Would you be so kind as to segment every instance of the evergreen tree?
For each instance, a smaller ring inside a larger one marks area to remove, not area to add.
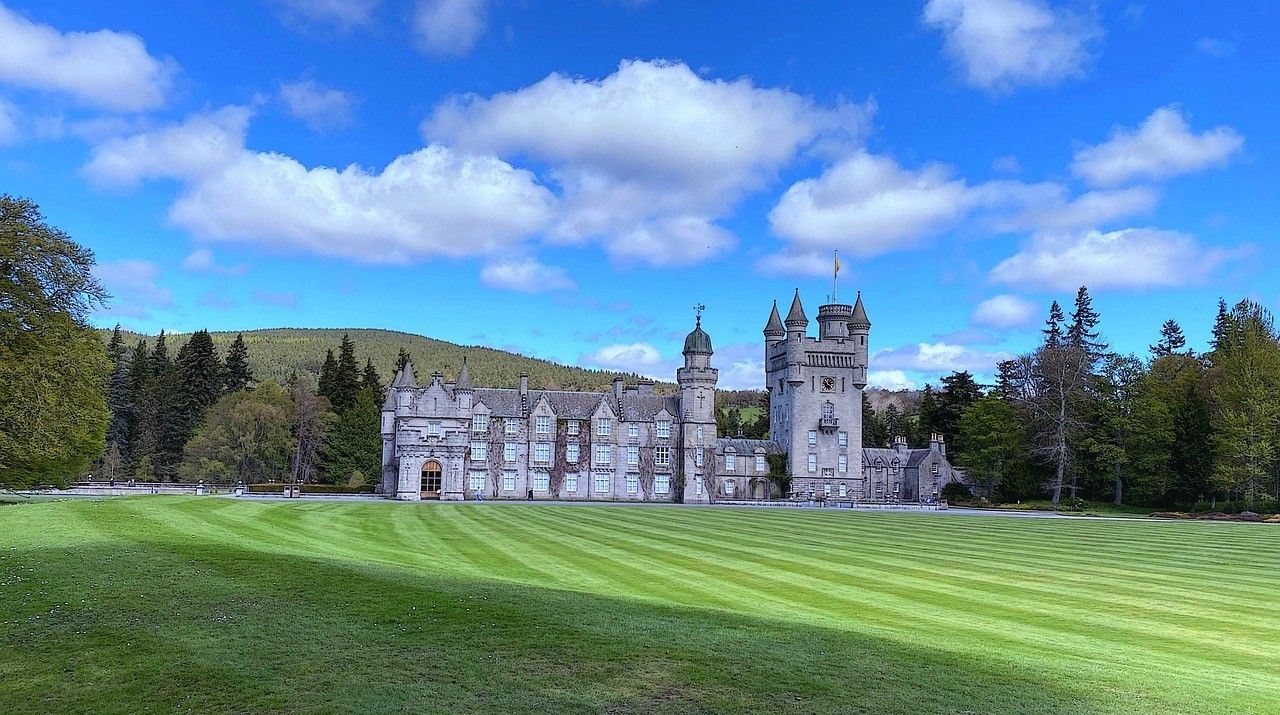
[[[1220,297],[1218,303],[1214,325],[1212,330],[1211,349],[1216,351],[1224,340],[1226,335],[1229,319],[1227,307],[1225,300]]]
[[[962,415],[970,405],[974,404],[982,395],[981,389],[968,371],[957,371],[941,379],[942,389],[938,397],[937,424],[937,431],[944,435],[947,443],[951,445],[950,456],[954,457],[964,450],[963,440],[959,439],[959,423]]]
[[[1045,336],[1045,344],[1051,347],[1055,347],[1061,342],[1062,336],[1062,325],[1065,321],[1065,316],[1059,303],[1056,300],[1051,303],[1049,315],[1046,321],[1046,326],[1042,331]]]
[[[340,346],[336,368],[331,386],[331,394],[326,395],[332,403],[336,412],[340,414],[349,409],[355,402],[356,394],[360,388],[360,375],[354,352],[354,344],[346,333],[344,334]]]
[[[891,403],[885,408],[883,421],[885,433],[882,440],[870,446],[881,447],[888,447],[891,439],[900,436],[907,437],[908,425],[906,419],[896,404]]]
[[[228,351],[225,363],[225,379],[224,388],[226,392],[233,392],[248,389],[253,380],[253,374],[249,361],[248,351],[242,333],[238,333]]]
[[[384,386],[381,382],[380,376],[373,364],[372,359],[367,359],[361,380],[361,389],[365,389],[369,390],[376,395],[381,395],[384,390]]]
[[[138,433],[141,416],[141,405],[143,390],[149,378],[150,372],[150,355],[148,343],[145,339],[140,339],[131,352],[128,379],[127,418],[126,463],[135,466],[141,454],[137,452],[139,441]]]
[[[1185,337],[1179,324],[1174,319],[1167,319],[1161,327],[1159,342],[1149,347],[1153,358],[1158,358],[1181,352],[1186,343]]]
[[[1216,460],[1213,473],[1215,483],[1230,496],[1243,497],[1252,507],[1263,497],[1274,499],[1280,487],[1276,482],[1276,468],[1280,455],[1280,336],[1276,332],[1270,312],[1256,303],[1246,300],[1239,302],[1227,317],[1222,337],[1212,355],[1213,427]]]
[[[409,354],[404,347],[400,347],[396,362],[396,371],[398,372],[402,370],[410,363],[411,359]]]
[[[957,441],[966,444],[965,452],[955,457],[955,463],[964,469],[969,477],[992,499],[1002,490],[1006,478],[1025,468],[1026,436],[1009,402],[994,396],[978,398],[959,416]],[[1013,497],[1023,496],[1015,486]]]
[[[932,434],[939,431],[941,426],[941,413],[936,395],[930,384],[926,384],[921,394],[917,415],[916,428],[913,434],[901,435],[908,437],[911,443],[917,446],[927,445]]]
[[[1091,365],[1096,365],[1106,351],[1107,345],[1100,340],[1100,334],[1097,328],[1100,318],[1099,314],[1092,309],[1092,300],[1086,286],[1081,286],[1078,290],[1072,315],[1072,322],[1067,332],[1067,339],[1069,346],[1083,353]]]
[[[323,449],[322,474],[326,482],[359,486],[379,477],[381,472],[381,436],[379,430],[379,402],[375,392],[361,388],[357,393],[350,408],[339,415],[336,423],[325,441]]]
[[[326,356],[320,371],[318,381],[317,394],[332,401],[337,369],[337,362],[331,349],[326,352]]]
[[[115,448],[117,457],[123,462],[126,458],[130,434],[131,415],[133,407],[130,380],[131,365],[127,358],[127,353],[118,322],[114,329],[107,349],[108,357],[112,364],[112,370],[107,393],[107,405],[110,415],[106,438],[108,452]]]
[[[184,446],[199,424],[205,412],[223,393],[224,368],[207,330],[199,330],[180,349],[176,366],[177,382],[179,390],[175,420],[176,431],[173,440],[175,446]]]
[[[889,439],[885,416],[880,414],[873,406],[868,395],[865,391],[862,396],[863,406],[863,447],[870,448],[887,446]],[[891,403],[889,408],[896,409]]]

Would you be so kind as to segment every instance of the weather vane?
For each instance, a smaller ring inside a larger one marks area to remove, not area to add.
[[[694,308],[696,317],[700,323],[700,318],[702,314],[706,307],[704,303],[700,303],[694,306]]]

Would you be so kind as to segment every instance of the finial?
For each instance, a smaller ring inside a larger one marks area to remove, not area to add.
[[[702,312],[706,309],[705,304],[699,303],[694,306],[696,321],[696,326],[700,326],[700,321]]]

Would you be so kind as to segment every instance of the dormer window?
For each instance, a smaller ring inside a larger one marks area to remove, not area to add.
[[[537,435],[549,435],[551,431],[551,417],[546,415],[539,415],[535,417],[535,430]]]

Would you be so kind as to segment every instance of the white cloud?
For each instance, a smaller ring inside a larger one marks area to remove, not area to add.
[[[1145,119],[1136,132],[1125,128],[1118,128],[1109,140],[1101,144],[1084,148],[1076,152],[1071,170],[1094,185],[1114,185],[1139,177],[1163,179],[1223,164],[1243,147],[1244,137],[1230,127],[1220,126],[1197,135],[1191,132],[1186,119],[1176,106],[1170,105],[1157,109]]]
[[[669,380],[674,367],[673,363],[664,360],[660,352],[651,344],[643,342],[612,344],[583,355],[579,359],[579,365],[611,370],[637,373],[655,379]]]
[[[480,276],[482,283],[493,288],[529,293],[571,290],[576,287],[563,268],[546,265],[532,258],[505,258],[487,264],[482,268]]]
[[[0,4],[0,82],[41,90],[67,93],[83,104],[110,110],[131,112],[152,109],[162,105],[178,66],[171,60],[155,58],[149,54],[142,40],[135,35],[107,30],[62,33],[50,26],[35,23]]]
[[[763,350],[760,343],[743,343],[717,346],[712,362],[719,370],[717,386],[722,389],[738,390],[743,389],[764,389],[765,369],[762,354]]]
[[[1101,190],[1087,192],[1073,198],[1069,197],[1064,186],[1049,183],[1036,185],[1036,189],[1024,193],[1025,205],[1009,215],[994,218],[993,223],[1002,230],[1022,230],[1027,229],[1044,232],[1097,227],[1125,218],[1149,214],[1159,204],[1160,192],[1152,188],[1139,186],[1116,190]]]
[[[101,185],[131,186],[144,179],[161,178],[196,180],[222,170],[244,153],[243,145],[251,112],[247,107],[227,106],[215,111],[191,116],[185,122],[130,136],[108,139],[94,148],[91,159],[82,171],[93,181]]]
[[[323,86],[314,80],[307,79],[292,83],[282,83],[280,88],[281,98],[290,115],[301,120],[314,131],[321,132],[349,125],[354,120],[355,98],[348,92]]]
[[[239,264],[231,266],[225,266],[218,263],[212,251],[207,248],[201,248],[193,251],[183,260],[182,265],[184,270],[195,272],[232,276],[238,276],[248,272],[249,264]]]
[[[793,250],[806,251],[840,248],[853,255],[872,256],[914,244],[922,237],[949,228],[962,219],[979,198],[962,180],[952,178],[950,169],[933,163],[916,172],[903,169],[890,157],[859,152],[824,171],[819,177],[797,182],[784,193],[769,215],[772,231],[791,241]]]
[[[868,107],[819,107],[809,99],[782,89],[756,87],[748,77],[730,81],[702,78],[685,65],[660,61],[623,61],[614,74],[597,81],[552,74],[527,88],[486,97],[467,95],[442,104],[421,126],[427,139],[447,141],[463,149],[526,157],[550,165],[549,175],[562,189],[563,207],[551,237],[568,243],[600,238],[615,256],[657,264],[698,261],[729,246],[730,237],[713,222],[728,213],[741,197],[770,183],[778,169],[821,138],[846,138],[863,129]],[[690,250],[691,234],[702,250]]]
[[[100,311],[104,314],[133,317],[141,319],[149,318],[151,309],[172,307],[171,291],[158,283],[161,272],[159,266],[153,262],[136,259],[126,259],[101,263],[94,267],[93,273],[111,295],[106,307]]]
[[[963,69],[966,82],[972,86],[990,90],[1007,90],[1019,85],[1050,85],[1067,78],[1082,76],[1091,58],[1091,46],[1103,33],[1092,18],[1050,5],[1042,0],[929,0],[924,9],[923,20],[925,24],[944,33],[947,52]]]
[[[869,370],[867,377],[869,387],[878,388],[894,391],[918,389],[918,383],[907,376],[904,370]]]
[[[1005,294],[992,297],[983,301],[975,308],[972,317],[973,324],[1003,329],[1024,327],[1032,320],[1037,307],[1029,301],[1014,295]]]
[[[467,54],[486,30],[487,0],[418,0],[414,15],[413,23],[420,47],[430,54],[460,56]]]
[[[286,19],[334,24],[345,29],[358,26],[371,24],[373,12],[379,4],[379,0],[275,0],[275,4]]]
[[[235,107],[189,118],[184,124],[109,142],[97,148],[85,172],[97,181],[127,183],[150,177],[178,178],[185,187],[170,212],[171,222],[201,238],[249,243],[371,262],[402,263],[421,258],[487,255],[511,250],[549,223],[555,198],[528,173],[492,156],[470,155],[435,144],[398,157],[377,172],[353,165],[341,169],[305,166],[287,155],[249,151],[243,145],[247,113]]]
[[[870,364],[882,370],[910,370],[928,373],[948,373],[954,371],[969,371],[990,372],[997,363],[1010,357],[1009,353],[1002,351],[986,351],[960,345],[939,342],[935,343],[924,343],[877,351],[870,359]]]
[[[1094,230],[1078,234],[1039,236],[1020,252],[997,265],[989,275],[996,282],[1045,290],[1072,290],[1082,285],[1095,289],[1108,288],[1174,287],[1197,283],[1203,280],[1218,266],[1233,255],[1229,251],[1200,248],[1191,236],[1182,233],[1151,228],[1129,228],[1105,233]]]

